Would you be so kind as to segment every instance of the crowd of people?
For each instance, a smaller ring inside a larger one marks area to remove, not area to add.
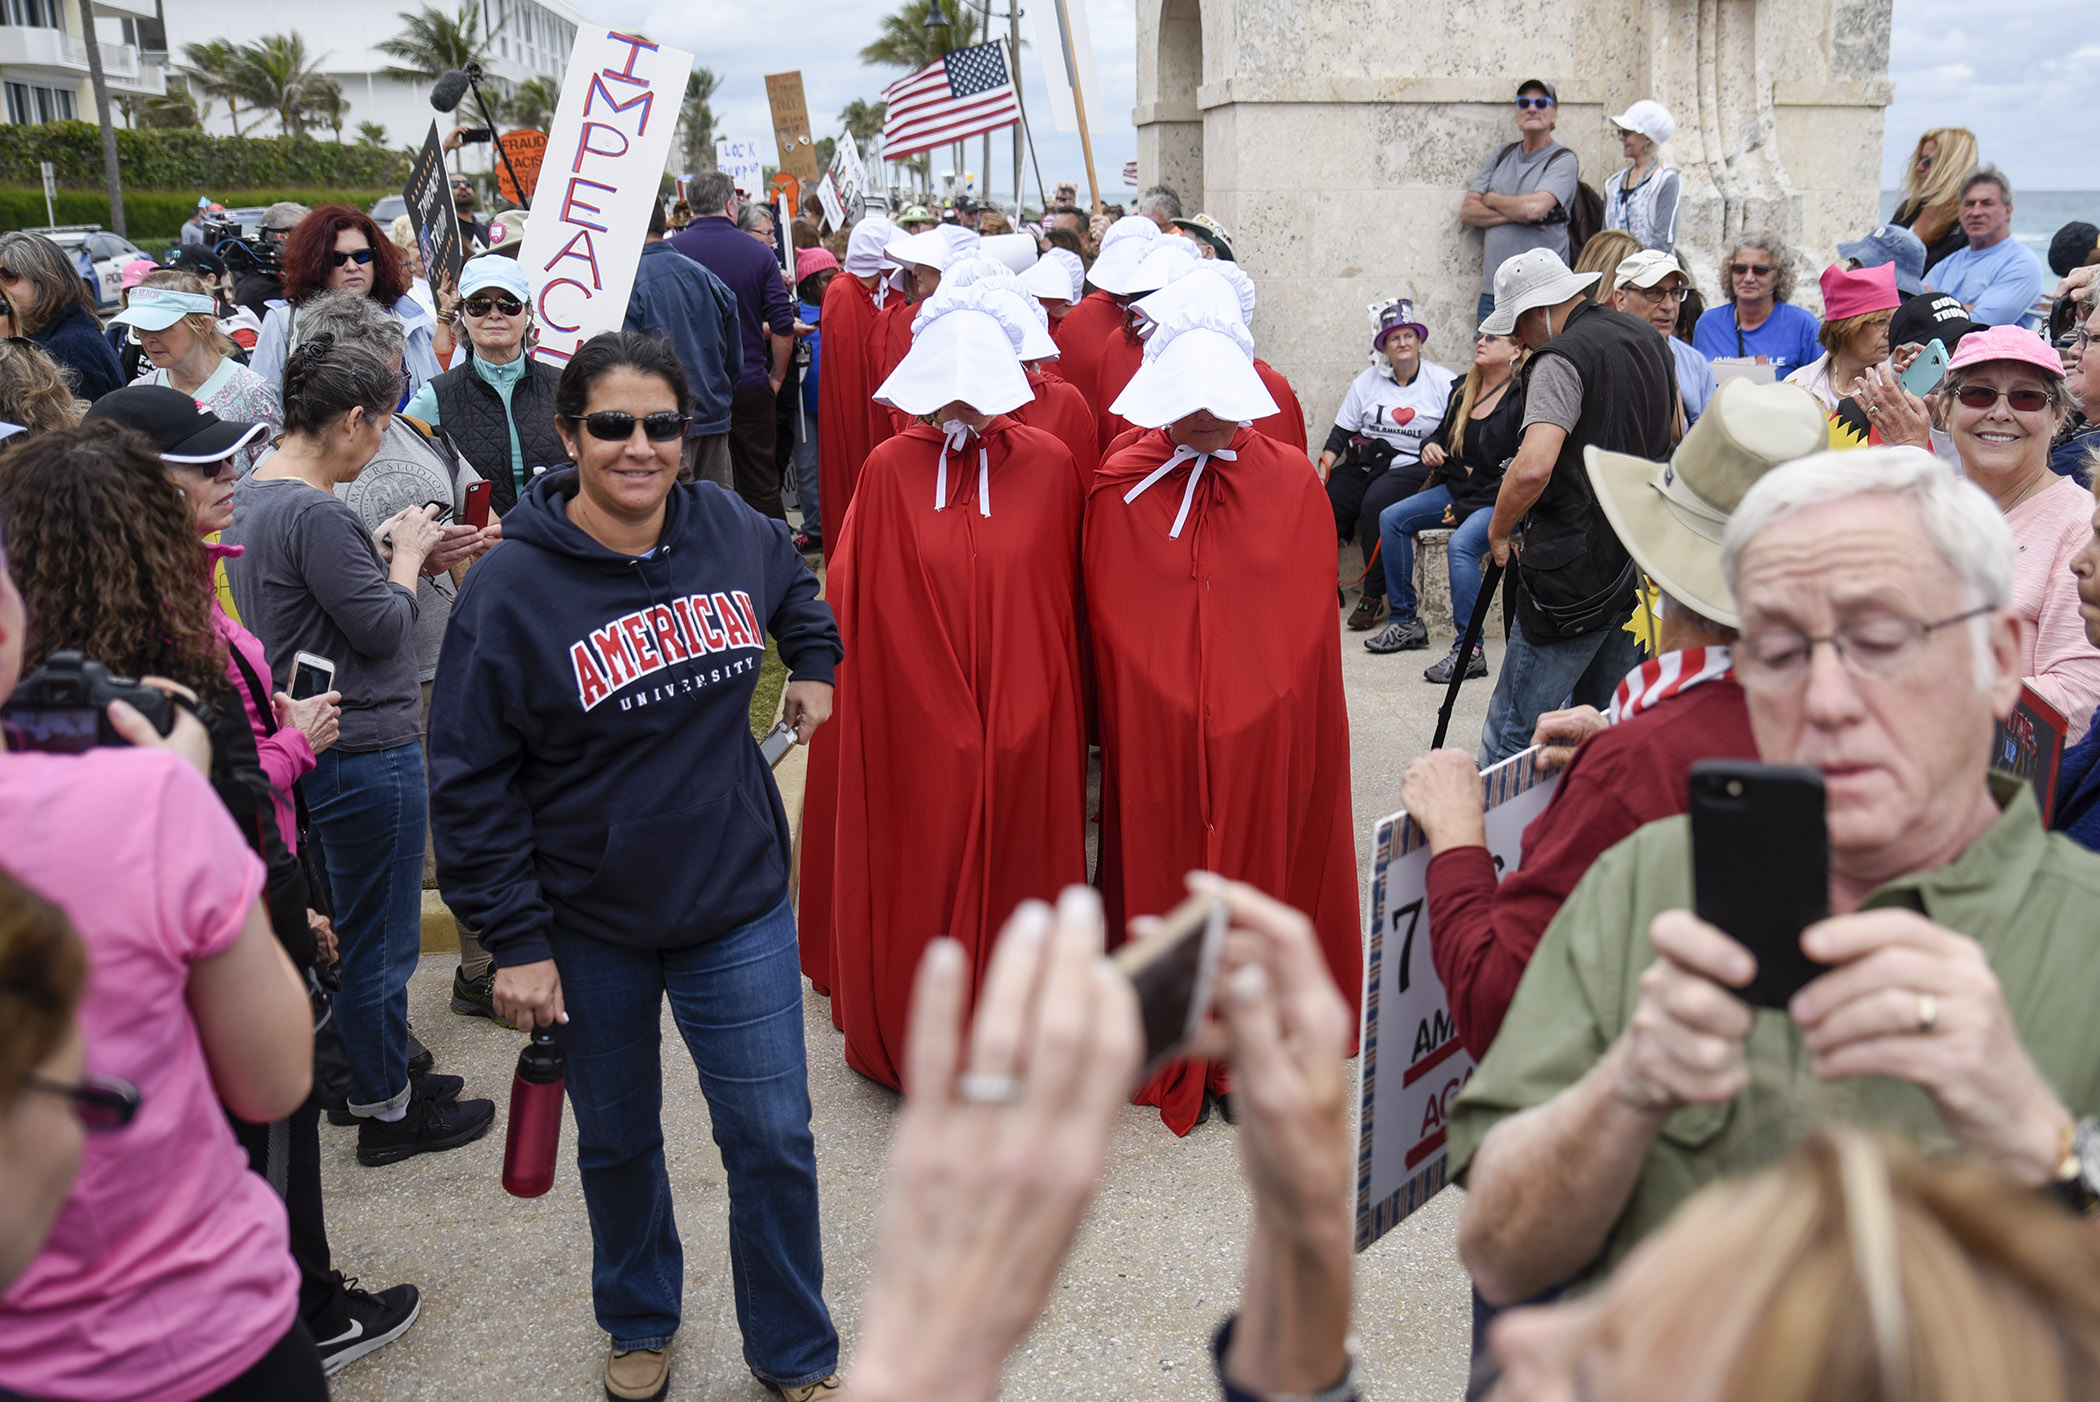
[[[1430,951],[1475,1074],[1449,1110],[1483,1385],[1520,1398],[1671,1389],[1713,1397],[2078,1396],[2100,1355],[2100,1240],[2063,1211],[2100,1205],[2100,1045],[2080,1009],[2100,866],[2100,517],[2087,486],[2100,444],[2100,231],[2066,230],[2054,287],[2010,231],[2011,185],[1956,128],[1920,140],[1895,217],[1834,249],[1811,314],[1778,232],[1737,238],[1709,307],[1682,258],[1673,114],[1649,99],[1616,116],[1626,162],[1593,191],[1555,130],[1557,90],[1531,79],[1456,214],[1484,234],[1478,327],[1461,371],[1432,360],[1430,328],[1402,288],[1368,306],[1370,353],[1315,452],[1297,395],[1255,344],[1256,291],[1222,222],[1155,185],[1125,215],[1058,203],[1026,227],[972,202],[786,228],[716,171],[653,207],[625,317],[556,368],[540,360],[519,212],[479,219],[470,182],[453,187],[475,256],[435,284],[412,234],[345,206],[272,206],[245,279],[201,238],[125,279],[124,307],[102,327],[63,251],[34,233],[1,234],[0,694],[117,674],[74,754],[21,708],[0,752],[0,1397],[302,1400],[416,1323],[418,1287],[361,1288],[328,1230],[319,1121],[350,1129],[364,1170],[480,1140],[499,1107],[438,1066],[407,1017],[427,884],[456,917],[452,1011],[561,1045],[613,1402],[665,1396],[685,1292],[661,1117],[664,1004],[696,1065],[727,1176],[734,1305],[750,1372],[783,1398],[985,1397],[1046,1300],[1132,1097],[1179,1136],[1216,1114],[1235,1126],[1255,1207],[1241,1305],[1212,1343],[1226,1398],[1352,1397],[1349,1081],[1364,970],[1340,623],[1379,655],[1426,648],[1417,539],[1442,528],[1461,628],[1506,577],[1506,639],[1477,753],[1439,749],[1406,767],[1402,799],[1429,839]],[[1751,952],[1692,914],[1688,778],[1708,758],[1814,768],[1828,791],[1829,916],[1800,935],[1821,973],[1781,1006],[1753,1008]],[[826,1295],[803,982],[825,998],[849,1067],[905,1096],[850,1383]],[[1193,891],[1229,910],[1213,1025],[1142,1081],[1136,995],[1100,957]],[[1480,769],[1527,750],[1561,779],[1508,874],[1487,849]],[[2054,815],[1991,770],[1993,728],[2025,697],[2065,718]],[[779,724],[810,752],[799,831],[752,734],[751,702],[770,649],[786,672]],[[1489,673],[1477,634],[1426,670],[1443,683]],[[1331,570],[1352,541],[1366,564],[1354,609]]]

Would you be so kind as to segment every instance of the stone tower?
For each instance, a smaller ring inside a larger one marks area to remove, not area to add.
[[[1138,163],[1142,184],[1165,183],[1229,228],[1238,260],[1260,285],[1256,346],[1294,382],[1319,443],[1368,347],[1367,303],[1411,294],[1432,332],[1424,354],[1459,370],[1467,364],[1481,265],[1481,235],[1456,220],[1463,193],[1489,152],[1516,136],[1510,105],[1519,82],[1535,76],[1555,83],[1561,100],[1556,137],[1574,150],[1593,189],[1624,163],[1608,116],[1644,96],[1662,101],[1678,124],[1662,156],[1685,176],[1677,250],[1710,305],[1719,300],[1718,264],[1730,239],[1745,231],[1773,229],[1795,249],[1796,301],[1817,309],[1815,277],[1839,241],[1869,229],[1877,216],[1892,0],[1138,0]]]

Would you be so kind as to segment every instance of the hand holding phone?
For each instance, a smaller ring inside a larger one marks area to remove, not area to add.
[[[796,732],[783,721],[776,724],[760,743],[761,756],[770,768],[777,768],[797,740]]]
[[[294,701],[303,700],[333,691],[336,666],[330,658],[304,651],[295,652],[294,665],[287,693]]]
[[[1740,942],[1757,961],[1756,977],[1739,995],[1753,1006],[1783,1009],[1796,991],[1827,968],[1802,952],[1800,937],[1806,927],[1828,916],[1828,843],[1823,776],[1811,769],[1735,760],[1704,760],[1691,767],[1690,813],[1696,915]]]
[[[1202,1030],[1210,1010],[1220,949],[1227,927],[1227,907],[1220,896],[1201,892],[1183,901],[1165,916],[1151,933],[1122,947],[1110,957],[1137,991],[1145,1040],[1145,1060],[1139,1078],[1150,1076]]]
[[[465,495],[464,523],[478,530],[485,529],[489,524],[492,484],[485,479],[471,484],[467,487]]]
[[[1907,392],[1922,397],[1937,390],[1944,379],[1949,362],[1949,355],[1943,342],[1936,338],[1924,347],[1898,377],[1899,382]]]

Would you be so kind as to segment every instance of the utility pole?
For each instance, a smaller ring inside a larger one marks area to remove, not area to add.
[[[79,10],[83,26],[83,36],[100,131],[112,229],[120,235],[127,234],[117,145],[106,78],[96,34],[91,0],[79,0]]]
[[[1008,0],[1010,26],[1008,52],[1015,88],[1017,108],[1021,105],[1022,79],[1018,56],[1020,45],[1020,0]],[[1022,121],[1017,121],[1012,130],[1013,153],[1013,186],[1016,211],[1015,221],[1018,228],[1023,204],[1022,164],[1023,132]]]

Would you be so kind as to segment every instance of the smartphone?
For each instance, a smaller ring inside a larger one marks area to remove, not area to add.
[[[1227,923],[1224,901],[1212,896],[1192,896],[1162,917],[1159,930],[1123,946],[1111,958],[1136,989],[1145,1037],[1145,1063],[1139,1079],[1151,1076],[1201,1029],[1209,1014],[1218,959]]]
[[[1704,760],[1693,765],[1690,776],[1690,815],[1696,915],[1741,942],[1757,958],[1757,977],[1738,995],[1755,1007],[1784,1008],[1792,995],[1829,967],[1808,957],[1799,947],[1802,930],[1828,915],[1828,847],[1823,776],[1811,769],[1736,760]]]
[[[465,494],[464,523],[478,530],[486,528],[489,522],[492,487],[490,482],[483,480],[469,485]]]
[[[1942,341],[1936,338],[1926,346],[1899,377],[1902,387],[1910,393],[1921,397],[1936,390],[1944,379],[1949,362],[1949,355]]]
[[[782,721],[776,724],[760,743],[761,755],[771,769],[777,767],[797,741],[796,732]]]
[[[302,700],[334,690],[333,679],[336,668],[331,659],[309,652],[301,651],[296,653],[288,694],[293,700]]]

